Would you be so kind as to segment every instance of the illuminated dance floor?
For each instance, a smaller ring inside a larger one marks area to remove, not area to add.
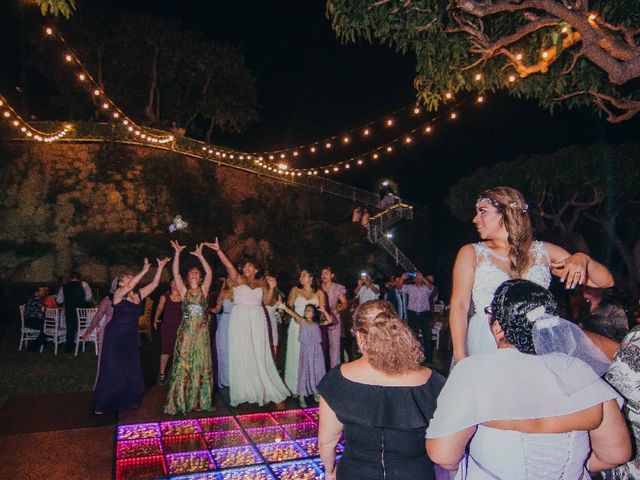
[[[214,480],[264,480],[269,479],[306,480],[324,478],[322,464],[318,456],[318,408],[301,409],[221,417],[213,417],[162,422],[118,425],[116,441],[116,480],[147,479]],[[343,446],[341,442],[337,447],[338,453],[342,452]]]

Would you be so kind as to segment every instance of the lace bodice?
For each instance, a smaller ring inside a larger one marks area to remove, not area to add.
[[[488,479],[532,480],[565,479],[579,480],[590,478],[585,469],[585,463],[590,450],[588,432],[580,431],[558,434],[527,434],[514,431],[502,430],[479,426],[469,448],[469,456],[465,459],[455,479]]]
[[[480,242],[473,244],[476,255],[477,264],[474,277],[474,282],[472,290],[472,298],[475,309],[474,315],[484,315],[484,308],[489,305],[498,286],[512,277],[507,273],[508,261],[500,261],[484,243]],[[522,278],[535,282],[547,289],[551,281],[550,264],[548,253],[542,241],[533,241],[530,250],[530,254],[533,262]]]
[[[263,298],[263,291],[261,287],[251,288],[245,284],[241,284],[233,288],[234,300],[234,305],[262,306]]]

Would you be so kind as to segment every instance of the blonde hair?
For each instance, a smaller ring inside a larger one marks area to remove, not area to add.
[[[354,332],[359,332],[364,336],[361,345],[363,352],[367,354],[369,363],[374,368],[388,374],[398,374],[417,369],[424,362],[424,356],[421,346],[407,325],[398,319],[392,304],[386,301],[376,300],[371,300],[360,305],[355,312],[353,326]]]
[[[532,227],[528,211],[528,207],[521,192],[513,188],[504,186],[488,189],[480,193],[479,200],[487,199],[502,214],[504,225],[508,235],[509,253],[510,264],[512,272],[520,279],[525,273],[529,265],[529,251],[533,240]]]

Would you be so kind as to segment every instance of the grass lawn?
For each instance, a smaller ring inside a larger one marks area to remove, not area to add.
[[[54,356],[52,343],[47,344],[43,353],[36,353],[28,352],[23,345],[22,351],[18,351],[19,329],[19,322],[10,324],[0,344],[0,407],[10,395],[58,393],[92,390],[95,379],[97,360],[93,344],[89,343],[84,353],[80,351],[77,357],[72,354],[64,354],[64,345],[58,347],[58,354]]]

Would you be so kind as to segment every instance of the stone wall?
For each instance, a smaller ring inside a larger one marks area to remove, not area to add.
[[[106,283],[111,275],[136,258],[136,252],[144,250],[145,245],[168,244],[169,236],[167,227],[177,213],[191,223],[191,236],[202,239],[220,235],[233,258],[248,253],[267,265],[274,254],[269,239],[259,236],[269,228],[270,217],[280,217],[280,210],[300,222],[309,219],[341,222],[348,218],[352,205],[347,201],[291,186],[246,172],[151,149],[117,144],[41,144],[2,141],[0,151],[0,280],[15,282],[55,282],[64,277],[73,269],[79,269],[86,279],[98,283]],[[101,249],[110,252],[111,262],[101,258]],[[184,241],[193,240],[188,234],[183,234]]]

